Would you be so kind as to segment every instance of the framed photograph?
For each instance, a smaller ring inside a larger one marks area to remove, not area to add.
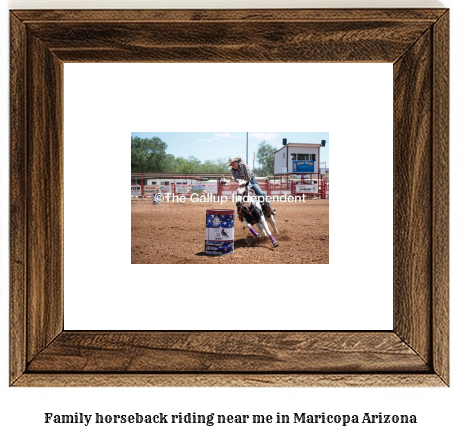
[[[11,235],[10,386],[449,386],[449,212],[448,208],[449,94],[448,62],[449,44],[449,11],[445,9],[304,9],[300,10],[33,10],[11,11],[11,96],[10,231]],[[393,329],[384,331],[336,330],[185,330],[85,331],[64,329],[64,63],[367,63],[393,63]]]
[[[252,264],[329,264],[329,159],[328,132],[233,132],[131,132],[131,264],[218,264],[227,263]],[[203,83],[194,77],[197,86],[205,90],[213,76],[222,81],[222,75],[208,73],[208,64],[201,64]],[[268,69],[260,69],[252,76],[246,67],[244,78],[252,87]],[[209,104],[213,97],[203,98],[221,117],[232,118],[232,112],[225,115],[223,105]],[[235,95],[246,95],[239,81],[234,77]],[[200,117],[210,117],[206,110],[197,110]],[[265,92],[276,93],[273,85],[267,87]],[[275,118],[280,119],[279,113],[271,109]],[[299,91],[293,106],[300,101]],[[167,83],[167,78],[160,80],[157,76],[156,81]],[[220,98],[229,106],[229,98]],[[253,90],[252,100],[259,100]],[[278,93],[286,98],[286,90]],[[167,88],[174,89],[175,81]],[[219,88],[211,84],[210,89]],[[159,100],[172,99],[168,96]],[[199,104],[194,98],[193,105]]]

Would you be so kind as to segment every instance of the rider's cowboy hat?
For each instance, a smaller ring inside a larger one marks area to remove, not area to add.
[[[240,163],[242,159],[239,157],[235,157],[237,158],[231,159],[230,158],[229,162],[228,166],[230,166],[235,162],[236,162]]]

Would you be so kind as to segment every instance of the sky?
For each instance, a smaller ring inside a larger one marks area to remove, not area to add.
[[[246,144],[247,132],[132,132],[131,137],[137,136],[141,138],[145,138],[158,137],[168,145],[167,153],[172,154],[176,157],[182,157],[187,158],[192,155],[201,161],[210,160],[214,160],[218,158],[241,157],[246,163]],[[253,166],[253,158],[260,142],[265,141],[276,148],[277,150],[283,147],[282,139],[286,138],[288,143],[309,143],[320,144],[322,140],[326,140],[326,146],[321,149],[320,162],[326,162],[326,168],[329,168],[329,132],[248,132],[248,158],[251,169]],[[255,167],[259,166],[255,158]]]

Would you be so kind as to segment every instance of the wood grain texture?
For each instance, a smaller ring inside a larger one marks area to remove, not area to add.
[[[58,58],[66,62],[253,62],[393,62],[410,44],[427,30],[427,21],[415,21],[410,24],[399,22],[354,21],[342,22],[333,20],[320,22],[299,20],[295,22],[266,22],[262,21],[234,22],[209,22],[191,21],[185,30],[183,22],[135,23],[94,23],[89,31],[87,23],[66,22],[60,23],[32,23],[27,26]]]
[[[26,18],[30,32],[35,35],[64,62],[307,62],[392,62],[440,16],[442,10],[424,10],[302,10],[267,10],[183,11],[42,11],[32,20],[30,11],[15,11],[16,15]]]
[[[29,361],[46,346],[63,328],[63,182],[63,65],[51,52],[44,47],[40,40],[29,34],[27,42],[28,60],[27,114],[28,140],[26,197],[28,214],[28,228],[27,239],[28,255],[27,293],[28,332],[27,357]]]
[[[10,95],[10,223],[10,363],[10,382],[14,381],[25,371],[27,362],[26,351],[26,306],[27,298],[26,294],[27,212],[25,199],[26,185],[25,169],[27,148],[26,144],[27,130],[26,121],[26,65],[24,61],[26,56],[26,36],[25,25],[12,15],[10,22],[10,54],[11,58],[10,69],[10,86],[12,91]]]
[[[411,344],[426,362],[431,362],[431,332],[432,246],[431,236],[432,228],[432,194],[431,189],[432,157],[432,96],[430,91],[432,82],[432,34],[428,30],[405,54],[394,66],[394,330],[404,340]]]
[[[449,384],[449,226],[449,88],[449,12],[447,12],[436,23],[433,30],[434,40],[434,69],[433,110],[433,161],[432,178],[433,212],[432,216],[433,224],[433,255],[432,278],[433,293],[432,297],[433,313],[432,323],[433,331],[433,363],[435,371]]]
[[[11,109],[12,131],[11,156],[11,238],[11,384],[15,386],[145,386],[446,386],[448,382],[448,168],[448,33],[448,15],[446,9],[400,10],[332,10],[56,11],[16,11],[12,13]],[[394,62],[394,332],[63,332],[63,117],[62,72],[63,62]]]
[[[216,332],[118,332],[102,333],[64,332],[29,364],[28,371],[33,372],[127,372],[172,372],[200,372],[204,373],[223,372],[241,373],[250,372],[397,372],[429,372],[430,368],[394,333],[338,332],[223,332]]]
[[[358,374],[354,373],[334,374],[200,374],[127,374],[112,373],[78,374],[55,374],[27,373],[13,385],[17,387],[80,387],[84,386],[99,387],[188,387],[192,386],[199,387],[365,387],[444,387],[445,385],[437,375],[433,374]]]
[[[11,11],[25,24],[41,22],[101,22],[105,23],[118,22],[183,22],[198,21],[202,22],[215,21],[307,21],[316,21],[333,20],[341,22],[351,21],[401,21],[407,23],[413,21],[426,21],[428,27],[445,13],[447,9],[431,9],[276,9],[206,9],[187,10],[183,9],[167,10],[78,10],[17,10]]]

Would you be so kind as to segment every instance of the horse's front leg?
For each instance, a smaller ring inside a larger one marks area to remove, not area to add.
[[[263,235],[264,237],[268,236],[268,233],[267,233],[265,228],[264,227],[261,222],[258,222],[257,225],[259,229]]]
[[[276,224],[274,219],[271,215],[267,220],[271,225],[274,231],[277,235],[278,236],[280,236],[280,234],[276,226]]]
[[[260,219],[258,223],[257,221],[257,225],[261,232],[264,236],[265,237],[269,236],[270,232],[268,232],[268,229],[264,222],[265,221],[264,214],[259,203],[255,203],[255,206],[257,210],[258,208]]]
[[[246,226],[254,236],[258,238],[262,238],[263,236],[257,233],[252,227],[245,219],[244,221]]]

